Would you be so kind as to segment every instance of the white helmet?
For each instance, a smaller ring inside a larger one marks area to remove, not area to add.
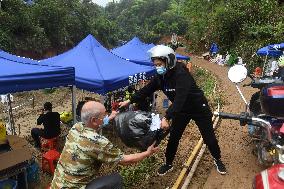
[[[166,68],[169,69],[173,69],[171,68],[175,67],[177,59],[176,61],[176,58],[175,53],[173,49],[167,46],[163,45],[159,45],[152,47],[148,52],[150,55],[151,59],[157,58],[161,58],[166,60]]]

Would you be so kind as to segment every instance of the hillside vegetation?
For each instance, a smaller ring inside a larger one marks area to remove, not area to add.
[[[28,3],[22,0],[1,0],[0,19],[0,49],[21,55],[29,55],[34,58],[42,58],[47,52],[51,50],[58,54],[71,48],[90,33],[94,35],[105,47],[111,48],[121,44],[135,36],[137,36],[145,42],[153,43],[157,42],[164,36],[170,35],[174,32],[188,40],[187,47],[189,51],[197,53],[207,51],[212,42],[216,42],[220,47],[221,53],[225,54],[227,51],[243,57],[247,64],[256,64],[258,60],[251,56],[258,48],[271,43],[279,43],[284,41],[284,5],[283,0],[241,0],[237,1],[233,0],[122,0],[118,3],[110,3],[104,8],[95,4],[90,0],[34,0],[32,4]]]

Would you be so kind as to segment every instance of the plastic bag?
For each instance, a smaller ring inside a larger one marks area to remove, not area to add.
[[[157,135],[159,131],[159,129],[152,131],[150,129],[152,121],[152,117],[151,112],[133,111],[126,111],[128,112],[123,112],[117,115],[114,120],[114,125],[119,137],[126,146],[136,148],[142,151],[146,150],[147,148],[157,140]]]
[[[61,112],[60,115],[60,120],[61,122],[66,124],[67,123],[71,122],[73,120],[72,116],[72,112]]]

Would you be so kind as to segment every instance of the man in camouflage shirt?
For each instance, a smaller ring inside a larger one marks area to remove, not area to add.
[[[91,188],[96,181],[94,177],[98,173],[102,163],[118,163],[124,165],[128,165],[140,161],[156,152],[158,148],[152,145],[144,152],[133,154],[125,155],[117,148],[105,137],[97,133],[97,131],[103,123],[103,120],[105,116],[105,108],[101,103],[90,101],[85,103],[82,108],[81,115],[82,122],[75,124],[71,129],[67,137],[65,145],[57,165],[53,180],[52,181],[51,188]],[[109,117],[109,119],[113,119],[118,112],[113,112]]]

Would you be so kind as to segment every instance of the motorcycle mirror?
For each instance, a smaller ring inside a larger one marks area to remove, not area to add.
[[[239,83],[245,80],[247,76],[247,70],[245,66],[241,65],[235,65],[231,67],[228,72],[228,78],[234,83]]]

